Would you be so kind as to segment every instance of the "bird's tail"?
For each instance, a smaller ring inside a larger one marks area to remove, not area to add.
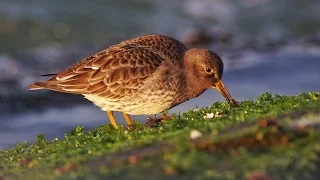
[[[47,86],[45,82],[37,82],[35,83],[30,85],[27,89],[30,90],[34,90],[45,89]]]
[[[81,91],[77,92],[65,90],[57,86],[58,85],[54,82],[52,82],[49,80],[50,81],[40,82],[35,82],[35,83],[30,85],[27,89],[28,90],[37,90],[46,89],[54,91],[66,93],[79,94],[83,94],[85,93]]]
[[[79,94],[85,94],[86,91],[85,90],[81,91],[81,88],[79,91],[75,91],[71,89],[65,89],[61,87],[59,87],[58,83],[57,85],[57,81],[55,77],[53,77],[47,81],[41,82],[36,82],[28,86],[27,90],[37,90],[46,89],[54,91],[66,93]],[[56,74],[47,74],[45,75],[42,76],[49,76],[58,75]]]

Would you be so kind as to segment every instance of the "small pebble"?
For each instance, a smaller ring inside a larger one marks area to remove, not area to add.
[[[204,116],[202,117],[205,119],[211,119],[215,117],[214,113],[208,113]]]
[[[202,137],[202,133],[200,131],[196,130],[191,130],[190,133],[190,139],[193,139],[191,140],[196,139]]]
[[[218,111],[216,112],[214,117],[218,117],[216,118],[222,117],[222,112]]]

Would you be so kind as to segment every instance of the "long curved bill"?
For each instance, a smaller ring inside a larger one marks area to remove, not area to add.
[[[216,86],[216,88],[222,95],[226,100],[232,107],[236,107],[238,105],[237,103],[232,97],[225,86],[224,85],[223,81],[221,80],[220,80],[215,84]]]

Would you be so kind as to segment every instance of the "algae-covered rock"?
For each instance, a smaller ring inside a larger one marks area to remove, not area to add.
[[[275,179],[316,179],[320,172],[320,163],[319,159],[320,147],[319,139],[320,127],[320,92],[313,92],[290,96],[272,95],[268,93],[263,94],[255,100],[241,101],[238,107],[232,108],[226,103],[216,102],[212,106],[191,110],[181,115],[173,115],[173,119],[165,119],[152,125],[144,126],[137,122],[130,129],[123,127],[116,129],[109,125],[98,127],[87,132],[84,131],[84,127],[77,127],[61,140],[55,139],[48,142],[43,135],[39,135],[37,141],[33,144],[19,144],[14,148],[0,151],[0,179],[112,179],[140,179],[144,178],[161,179]]]

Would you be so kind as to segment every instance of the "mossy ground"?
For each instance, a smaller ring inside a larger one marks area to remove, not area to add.
[[[230,108],[228,104],[223,102],[217,102],[211,106],[188,111],[180,116],[175,115],[173,120],[162,121],[159,125],[152,127],[145,127],[137,122],[131,130],[124,127],[115,130],[110,126],[104,126],[85,132],[83,127],[77,127],[61,140],[47,141],[41,134],[33,145],[19,144],[12,149],[0,151],[0,179],[104,179],[108,178],[117,179],[139,179],[143,178],[162,179],[184,179],[188,178],[201,179],[252,179],[256,178],[275,179],[316,179],[320,174],[320,145],[319,141],[320,131],[320,92],[313,92],[290,96],[272,95],[268,93],[263,94],[255,100],[242,101],[238,108]],[[190,138],[190,131],[197,133],[197,138]]]

